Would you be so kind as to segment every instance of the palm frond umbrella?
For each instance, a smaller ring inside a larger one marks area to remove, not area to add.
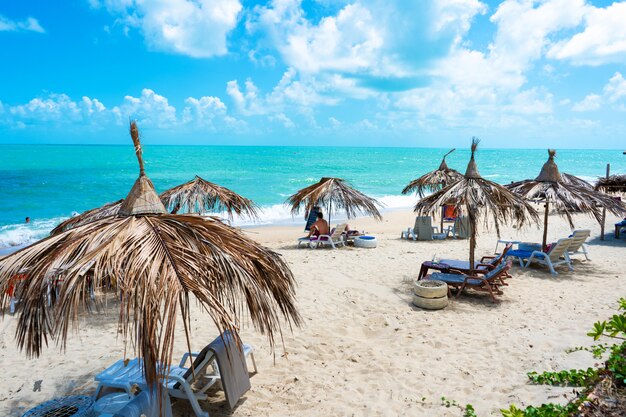
[[[251,200],[244,197],[225,187],[209,182],[196,175],[193,180],[170,189],[160,194],[161,201],[172,214],[181,213],[219,212],[226,211],[232,220],[233,214],[242,215],[246,215],[254,219],[258,218],[258,206]]]
[[[448,167],[445,158],[451,153],[455,151],[454,148],[444,155],[439,168],[424,175],[412,181],[402,190],[402,194],[409,194],[415,192],[422,198],[428,193],[431,193],[439,190],[461,178],[462,174],[455,170]],[[442,206],[440,230],[443,231],[443,220],[445,216],[444,209],[445,211],[445,204]]]
[[[248,238],[236,229],[218,222],[191,215],[175,215],[167,213],[144,170],[137,128],[133,121],[130,129],[140,166],[140,175],[115,216],[103,218],[48,237],[0,260],[0,308],[5,309],[10,301],[7,292],[12,277],[25,269],[28,277],[22,294],[23,308],[17,322],[16,339],[18,346],[30,356],[39,356],[49,339],[65,346],[70,326],[77,327],[79,314],[89,308],[89,281],[97,287],[110,286],[115,290],[119,304],[119,325],[126,344],[130,343],[144,361],[146,381],[151,385],[158,382],[157,363],[171,363],[177,317],[181,316],[186,336],[187,348],[191,351],[190,304],[192,297],[211,318],[220,331],[238,329],[242,312],[246,310],[255,328],[267,334],[272,344],[276,333],[281,331],[281,322],[298,325],[301,320],[296,308],[293,275],[279,255]],[[62,277],[57,284],[58,295],[48,303],[46,295],[50,284],[56,277]]]
[[[369,197],[352,187],[344,180],[340,178],[324,177],[319,182],[304,188],[288,198],[286,203],[292,206],[291,210],[292,215],[296,215],[304,208],[305,219],[314,207],[321,206],[325,207],[329,217],[328,221],[330,226],[332,209],[345,211],[348,219],[355,217],[359,214],[363,214],[371,216],[380,221],[382,217],[378,209],[381,205],[376,199]]]
[[[626,175],[612,175],[608,177],[599,177],[595,187],[596,191],[601,191],[607,193],[626,193]]]
[[[545,201],[544,225],[542,247],[545,251],[547,244],[548,220],[551,203],[559,215],[565,218],[573,230],[574,226],[572,214],[576,212],[581,212],[591,214],[597,219],[601,219],[600,208],[605,208],[610,212],[616,215],[620,215],[626,212],[626,208],[619,202],[607,195],[594,190],[591,186],[572,181],[571,175],[564,177],[560,172],[554,160],[556,154],[556,150],[548,149],[549,157],[543,166],[538,177],[517,182],[507,185],[508,189],[525,198]]]
[[[453,203],[462,206],[469,219],[470,229],[469,265],[475,265],[475,249],[478,223],[482,219],[485,225],[489,224],[489,219],[493,220],[498,237],[500,236],[500,223],[513,224],[520,227],[529,222],[539,220],[537,212],[526,200],[511,192],[501,185],[485,179],[480,176],[474,157],[479,140],[473,137],[471,149],[471,158],[468,164],[465,174],[455,181],[442,189],[420,200],[416,205],[414,211],[420,215],[429,215],[436,212],[443,203]]]
[[[54,235],[84,224],[100,219],[117,215],[118,212],[124,200],[123,198],[117,201],[108,203],[103,206],[86,211],[76,216],[70,218],[62,222],[49,232]]]

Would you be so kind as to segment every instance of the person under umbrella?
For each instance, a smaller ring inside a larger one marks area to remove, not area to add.
[[[478,138],[472,138],[471,157],[464,175],[440,190],[420,200],[416,205],[414,211],[420,215],[429,215],[438,211],[442,204],[451,202],[462,206],[469,219],[470,231],[469,266],[473,269],[475,262],[475,249],[478,223],[482,219],[486,225],[491,217],[499,238],[500,235],[500,223],[514,223],[518,228],[531,221],[539,221],[537,212],[527,201],[498,184],[485,179],[480,176],[475,160],[475,153],[479,142]]]
[[[340,178],[327,177],[323,177],[320,181],[312,185],[302,189],[287,199],[286,204],[291,205],[291,209],[292,215],[296,216],[303,207],[306,219],[314,207],[325,207],[328,215],[328,224],[330,224],[332,211],[333,209],[337,211],[344,211],[348,219],[355,217],[359,214],[365,214],[373,217],[377,220],[381,221],[382,217],[378,209],[380,203],[376,200],[362,193],[351,186],[344,180]]]

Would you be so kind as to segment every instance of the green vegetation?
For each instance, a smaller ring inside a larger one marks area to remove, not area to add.
[[[532,383],[554,385],[567,385],[584,387],[585,391],[589,391],[601,375],[613,378],[616,385],[626,386],[626,299],[622,298],[619,302],[620,313],[614,315],[607,321],[593,323],[593,328],[587,335],[597,341],[602,338],[607,338],[617,342],[613,344],[599,344],[588,347],[576,347],[567,351],[572,352],[584,350],[592,353],[595,358],[601,358],[605,353],[610,352],[604,369],[589,368],[585,370],[574,370],[555,372],[528,372],[528,376]],[[503,417],[568,417],[574,414],[585,401],[586,397],[582,395],[575,400],[564,406],[557,404],[543,404],[538,407],[530,406],[524,409],[520,409],[513,405],[501,411]]]

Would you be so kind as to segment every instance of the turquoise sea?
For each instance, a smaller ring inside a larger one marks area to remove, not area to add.
[[[438,167],[442,156],[450,149],[412,148],[289,147],[167,146],[146,145],[144,151],[147,172],[158,192],[192,179],[197,174],[208,180],[230,188],[256,202],[263,208],[262,220],[264,224],[303,222],[300,218],[292,219],[283,203],[288,196],[325,176],[343,177],[365,193],[378,198],[389,209],[409,207],[415,202],[415,197],[401,196],[401,190],[411,180]],[[45,236],[56,224],[72,215],[124,197],[139,174],[132,146],[21,145],[0,145],[0,248],[26,244]],[[480,172],[486,178],[503,184],[516,180],[535,177],[547,158],[547,150],[479,149],[477,159]],[[626,157],[621,150],[557,150],[557,162],[561,170],[591,181],[605,174],[606,164],[611,163],[613,173],[626,173]],[[464,171],[470,154],[469,149],[458,149],[447,158],[450,167]],[[33,219],[29,225],[23,224],[26,215]]]

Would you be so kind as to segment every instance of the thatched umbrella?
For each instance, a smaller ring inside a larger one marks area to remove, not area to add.
[[[279,255],[265,248],[229,226],[197,216],[168,214],[144,171],[137,128],[132,121],[131,132],[140,166],[140,175],[115,216],[96,220],[42,240],[0,260],[0,308],[5,309],[9,302],[6,291],[14,275],[26,268],[28,277],[22,293],[23,309],[18,320],[16,335],[17,344],[30,356],[38,356],[50,338],[65,347],[70,324],[77,328],[79,313],[90,307],[88,271],[95,287],[112,286],[119,301],[119,325],[126,343],[130,343],[144,361],[147,382],[153,384],[158,381],[157,363],[171,363],[176,321],[179,314],[184,324],[187,346],[190,351],[190,302],[193,295],[202,310],[206,311],[220,331],[237,329],[242,312],[246,309],[254,326],[269,336],[271,344],[282,320],[298,325],[301,320],[296,309],[293,274]],[[49,306],[46,295],[51,279],[60,276],[58,295]]]
[[[508,189],[527,199],[538,199],[545,202],[544,225],[542,244],[543,251],[547,246],[547,235],[550,204],[554,206],[558,214],[566,218],[571,228],[575,228],[571,213],[580,212],[591,214],[597,219],[602,219],[599,208],[604,208],[616,215],[622,215],[626,210],[623,205],[607,195],[594,190],[586,181],[585,185],[572,180],[572,175],[566,176],[561,174],[554,160],[556,150],[548,149],[549,157],[537,178],[517,182],[507,185]]]
[[[626,193],[626,175],[612,175],[608,177],[599,177],[596,184],[595,189],[606,193]]]
[[[209,182],[196,175],[193,180],[178,186],[172,188],[160,194],[161,200],[167,209],[173,214],[180,212],[186,213],[217,212],[227,211],[230,218],[232,219],[234,213],[238,215],[246,215],[253,219],[258,217],[258,208],[252,200],[243,197],[228,188]]]
[[[117,215],[118,212],[124,200],[125,199],[121,199],[114,202],[108,203],[103,206],[86,211],[76,216],[70,218],[57,225],[50,233],[54,235],[84,224],[100,219]]]
[[[437,211],[442,204],[451,202],[463,206],[469,218],[470,230],[469,263],[472,267],[475,263],[475,250],[477,231],[477,226],[481,217],[486,225],[492,218],[499,238],[500,234],[500,222],[513,223],[519,228],[529,221],[538,221],[538,214],[527,201],[498,184],[485,179],[480,176],[474,157],[479,140],[473,137],[471,150],[472,154],[465,173],[461,178],[448,185],[439,191],[424,198],[417,203],[414,211],[421,215],[428,215]]]
[[[292,206],[292,215],[297,215],[302,207],[304,208],[305,218],[312,209],[317,206],[325,206],[329,217],[328,221],[330,226],[332,208],[345,211],[348,219],[355,217],[360,213],[371,216],[380,221],[382,218],[377,206],[381,206],[378,201],[364,194],[350,186],[345,180],[338,178],[324,177],[317,183],[302,189],[295,194],[289,197],[286,203]]]
[[[448,167],[445,158],[451,153],[455,151],[454,148],[444,155],[439,168],[424,175],[412,181],[402,190],[402,194],[407,194],[415,192],[422,198],[428,193],[431,193],[439,190],[443,188],[448,184],[460,179],[463,176],[457,171]],[[440,230],[443,231],[443,220],[445,216],[444,210],[445,202],[442,208]]]

